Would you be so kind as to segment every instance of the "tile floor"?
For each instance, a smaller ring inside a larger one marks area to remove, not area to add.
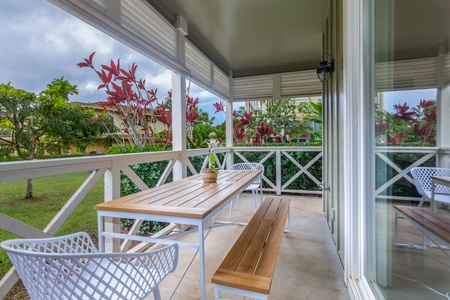
[[[274,300],[323,299],[349,299],[348,291],[344,283],[344,272],[322,210],[322,199],[318,197],[307,197],[291,196],[291,233],[285,235],[282,241],[275,274],[269,299]],[[212,276],[242,231],[244,227],[236,225],[227,225],[212,229],[205,242],[206,251],[206,287],[207,299],[214,299],[214,287],[210,280]],[[184,300],[199,299],[199,267],[197,256],[171,299]],[[164,280],[160,286],[162,299],[168,299],[182,274],[195,252],[193,249],[180,248],[180,255],[179,264],[176,271]],[[231,220],[244,222],[249,220],[253,213],[253,202],[250,194],[244,194],[240,197],[238,210],[234,210]],[[219,219],[228,221],[229,206],[226,206]],[[182,238],[186,240],[198,237],[194,235],[187,235]],[[223,294],[231,299],[243,299],[232,295]],[[152,295],[147,299],[153,299]]]

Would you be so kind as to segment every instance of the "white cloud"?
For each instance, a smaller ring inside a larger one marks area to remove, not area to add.
[[[75,65],[95,51],[94,64],[100,69],[100,64],[109,64],[111,59],[115,61],[120,58],[123,67],[128,68],[134,61],[138,66],[138,78],[147,78],[148,88],[157,88],[165,95],[171,86],[171,80],[170,71],[110,37],[64,11],[45,0],[0,0],[0,41],[0,83],[10,82],[15,87],[34,92],[42,91],[53,79],[63,77],[72,84],[78,86],[79,94],[70,98],[75,101],[93,102],[103,100],[105,96],[104,90],[98,91],[97,87],[100,82],[96,74],[91,70],[85,68],[81,69]]]
[[[172,76],[172,75],[171,71],[167,70],[155,75],[151,74],[146,74],[145,78],[147,83],[147,88],[153,88],[151,89],[158,88],[159,93],[165,93],[170,90],[171,90],[172,86],[171,80]]]
[[[88,91],[94,91],[98,90],[99,83],[98,82],[94,82],[90,81],[88,82],[84,85],[84,89]]]
[[[191,91],[190,96],[194,98],[197,98],[201,99],[215,97],[214,95],[213,95],[209,92],[205,90],[201,90],[203,91]]]
[[[103,101],[106,97],[105,90],[97,90],[100,80],[94,71],[87,68],[80,68],[75,65],[95,51],[94,64],[99,70],[101,64],[109,64],[111,59],[116,62],[120,58],[122,68],[128,69],[135,62],[138,66],[136,77],[146,80],[148,89],[158,89],[158,98],[163,99],[172,87],[170,71],[143,55],[133,50],[76,18],[45,0],[0,0],[0,41],[0,83],[10,82],[13,86],[33,92],[41,92],[53,79],[63,77],[72,84],[78,86],[79,94],[71,97],[71,101],[90,102]],[[199,107],[213,116],[215,109],[212,104],[220,99],[191,82],[190,96],[200,99]]]

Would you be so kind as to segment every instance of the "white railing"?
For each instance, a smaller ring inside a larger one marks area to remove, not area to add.
[[[247,159],[249,153],[257,153],[262,154],[257,161],[250,161],[264,164],[266,169],[263,179],[263,190],[267,192],[272,192],[281,195],[281,193],[317,194],[322,194],[322,191],[318,189],[304,189],[304,190],[288,188],[288,187],[303,175],[313,184],[318,187],[322,181],[321,176],[314,175],[310,170],[313,166],[318,167],[314,164],[320,164],[320,169],[321,171],[322,147],[320,146],[307,146],[303,147],[234,147],[233,152],[237,158],[245,162],[250,162],[248,158]],[[314,153],[314,157],[303,164],[303,165],[293,157],[293,153],[299,153],[302,152],[309,152]],[[288,159],[289,165],[289,169],[296,168],[296,173],[287,180],[283,182],[283,178],[285,178],[283,171],[287,171],[288,167],[283,169],[282,158]],[[275,174],[269,177],[267,173],[267,162],[271,159],[275,159]]]
[[[149,153],[102,156],[59,159],[26,161],[16,162],[9,162],[0,164],[0,182],[4,182],[18,180],[71,173],[83,171],[89,171],[91,174],[70,198],[63,207],[42,231],[5,215],[0,212],[0,228],[21,237],[29,238],[36,237],[44,237],[53,236],[62,225],[69,217],[99,179],[104,175],[104,202],[112,199],[117,185],[120,181],[120,171],[123,171],[136,185],[142,189],[145,185],[130,168],[129,165],[139,163],[166,160],[173,161],[179,158],[180,152],[160,152],[158,153]],[[0,280],[0,298],[3,298],[17,281],[18,278],[13,268]]]
[[[167,151],[162,152],[112,155],[58,159],[0,163],[0,182],[4,182],[86,171],[90,172],[89,176],[73,195],[68,200],[64,206],[44,229],[40,230],[0,213],[0,228],[21,237],[45,237],[54,235],[75,209],[94,185],[103,177],[104,181],[104,202],[120,196],[120,172],[125,173],[136,186],[142,190],[149,188],[134,172],[129,166],[134,164],[169,161],[157,184],[158,185],[165,183],[169,174],[173,169],[176,161],[181,160],[183,155],[181,151]],[[311,169],[321,163],[322,155],[322,147],[234,147],[234,148],[218,148],[215,153],[225,153],[223,159],[218,161],[219,170],[225,168],[233,161],[231,155],[234,155],[236,161],[248,161],[252,155],[258,154],[258,162],[264,164],[268,171],[271,164],[275,163],[275,174],[264,174],[264,191],[278,194],[287,193],[321,194],[321,190],[296,190],[288,187],[302,176],[315,185],[319,185],[321,181],[321,176],[314,175]],[[397,175],[389,179],[377,189],[376,193],[379,198],[407,200],[412,199],[405,197],[382,196],[383,191],[399,180],[403,178],[413,184],[409,172],[412,167],[420,165],[429,159],[436,157],[436,161],[444,161],[446,165],[439,166],[450,167],[450,148],[421,148],[377,147],[376,155],[396,171]],[[416,153],[424,153],[423,157],[404,168],[400,167],[386,155],[393,152]],[[4,297],[18,279],[13,268],[0,280],[0,297]],[[199,170],[195,168],[188,158],[201,156],[205,160],[208,154],[208,149],[187,150],[186,156],[186,165],[192,174],[197,174]],[[313,157],[308,161],[301,163],[294,158],[294,153],[311,152]],[[283,180],[284,168],[283,161],[296,169],[295,173],[287,180]],[[109,246],[124,251],[128,250],[129,241],[125,241],[120,245]],[[110,230],[118,230],[119,220],[109,220]],[[138,230],[140,223],[138,220],[130,231],[130,235]]]
[[[416,200],[414,201],[420,200],[420,198],[414,197],[409,197],[394,195],[384,195],[384,192],[400,180],[405,180],[410,183],[411,187],[414,187],[414,181],[409,171],[414,167],[422,166],[425,163],[430,164],[430,159],[434,166],[441,167],[450,167],[449,161],[450,159],[450,148],[424,147],[376,147],[375,153],[378,159],[380,159],[386,164],[387,168],[391,168],[396,174],[389,178],[375,190],[375,198],[384,199],[405,201]],[[394,161],[393,159],[389,158],[389,154],[409,154],[422,154],[421,158],[414,161],[410,161],[406,167],[401,167],[398,161]]]

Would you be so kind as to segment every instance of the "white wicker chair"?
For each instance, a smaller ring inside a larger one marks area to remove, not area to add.
[[[178,260],[178,245],[174,244],[151,252],[143,253],[99,253],[88,234],[80,232],[74,234],[53,238],[8,240],[1,243],[1,247],[6,251],[32,299],[143,299],[153,291],[155,299],[161,299],[158,285],[167,275],[175,270]]]
[[[417,191],[422,197],[418,207],[422,207],[425,200],[430,202],[432,187],[431,176],[441,176],[450,177],[450,169],[446,168],[426,167],[415,167],[411,169],[411,173],[413,177]],[[435,188],[435,206],[436,202],[440,202],[450,204],[450,188],[448,187],[437,184]],[[436,210],[436,207],[432,207],[431,209]]]
[[[228,170],[261,170],[261,175],[248,186],[243,191],[251,191],[254,203],[254,209],[256,212],[257,204],[257,198],[259,198],[260,205],[262,202],[262,177],[264,173],[264,166],[259,163],[238,163],[230,166]],[[229,217],[231,218],[232,214],[233,204],[234,201],[232,201],[230,206],[230,210]],[[238,206],[239,195],[237,195],[235,203],[236,209]]]

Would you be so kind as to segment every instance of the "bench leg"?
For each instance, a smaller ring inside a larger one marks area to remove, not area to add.
[[[402,216],[400,216],[398,212],[395,212],[395,216],[394,235],[394,246],[401,247],[414,248],[422,250],[426,250],[426,237],[423,231],[420,230],[420,229],[413,225],[413,227],[417,228],[418,230],[422,232],[422,246],[415,245],[411,244],[400,243],[398,240],[398,220],[399,218],[404,219]]]
[[[398,244],[398,214],[399,213],[395,212],[395,218],[394,235],[394,245],[397,246]]]
[[[215,285],[215,300],[230,300],[227,298],[221,298],[220,293],[221,291],[235,294],[244,296],[245,297],[249,297],[253,298],[257,300],[268,300],[268,294],[264,294],[256,292],[245,290],[227,286],[216,284]]]
[[[290,211],[290,205],[288,208],[288,217],[287,215],[288,221],[288,225],[287,229],[284,230],[284,233],[290,233],[291,231],[291,226]]]

